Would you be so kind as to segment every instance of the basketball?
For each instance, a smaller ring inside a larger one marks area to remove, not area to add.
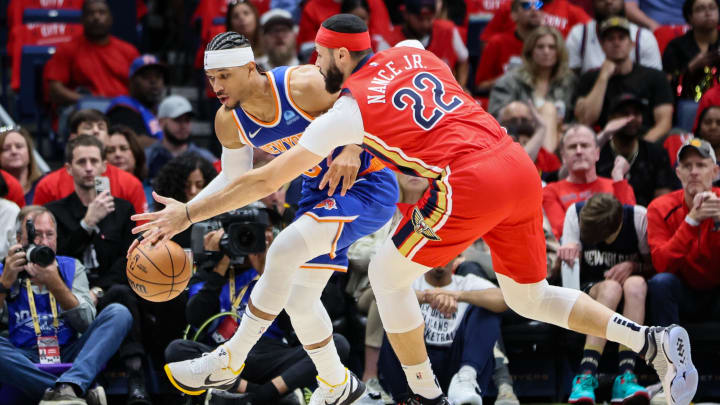
[[[191,276],[191,266],[183,249],[171,240],[165,243],[158,243],[154,245],[137,245],[127,263],[126,270],[129,286],[140,296],[148,301],[159,302],[167,301],[176,297],[186,288]]]

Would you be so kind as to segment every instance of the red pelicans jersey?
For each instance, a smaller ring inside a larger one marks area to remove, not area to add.
[[[346,80],[345,88],[351,92],[360,109],[364,125],[366,147],[376,156],[384,160],[394,169],[410,175],[436,179],[440,177],[446,167],[458,157],[493,146],[508,136],[489,113],[485,112],[472,98],[465,94],[446,64],[431,52],[407,47],[388,49],[373,56]]]

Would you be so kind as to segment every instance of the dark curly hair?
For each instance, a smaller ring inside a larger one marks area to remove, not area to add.
[[[187,152],[170,160],[158,173],[152,182],[153,188],[157,193],[163,196],[172,198],[183,203],[187,202],[186,199],[185,188],[187,180],[190,174],[197,169],[201,171],[206,185],[217,175],[217,171],[210,162],[197,154],[192,152]],[[153,204],[153,210],[158,211],[164,208],[164,205],[155,201]]]

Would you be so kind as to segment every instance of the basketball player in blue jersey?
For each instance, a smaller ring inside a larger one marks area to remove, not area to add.
[[[268,253],[264,272],[253,291],[238,330],[252,330],[258,338],[270,322],[285,308],[298,337],[316,366],[319,389],[313,395],[311,404],[350,404],[362,396],[365,390],[364,384],[342,365],[332,339],[332,323],[320,300],[321,292],[334,271],[347,271],[347,248],[356,240],[379,229],[392,218],[398,196],[398,189],[394,174],[376,159],[356,145],[336,149],[328,159],[304,173],[302,196],[295,222],[278,234]],[[209,42],[205,55],[205,69],[211,85],[223,105],[217,112],[215,122],[216,133],[223,146],[222,171],[194,200],[200,200],[224,187],[231,180],[252,168],[252,148],[256,147],[276,156],[293,147],[312,120],[330,108],[338,96],[325,91],[324,78],[315,66],[280,67],[268,72],[258,71],[248,42],[242,35],[226,31]],[[197,395],[212,387],[226,389],[232,387],[242,370],[247,353],[235,349],[237,339],[245,334],[236,333],[229,341],[203,358],[167,364],[164,369],[174,386],[186,394]],[[289,272],[287,266],[303,257],[304,264]],[[340,192],[334,192],[341,174],[343,183]],[[359,160],[359,165],[340,163]]]

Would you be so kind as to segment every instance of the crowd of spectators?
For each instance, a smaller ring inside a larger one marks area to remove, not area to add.
[[[637,323],[659,325],[720,322],[720,168],[716,159],[720,151],[720,0],[384,0],[208,0],[186,1],[136,0],[140,27],[151,33],[158,18],[178,18],[197,35],[185,45],[189,67],[202,77],[203,49],[213,36],[228,29],[247,36],[261,70],[314,62],[314,37],[323,19],[340,12],[355,14],[367,23],[376,53],[412,38],[446,62],[461,86],[491,113],[532,158],[544,183],[543,206],[549,281],[578,288]],[[255,281],[264,269],[264,254],[250,254],[245,261],[229,257],[223,247],[223,231],[190,229],[174,238],[184,249],[208,253],[195,256],[197,271],[187,292],[171,302],[153,303],[138,298],[127,285],[125,253],[132,240],[132,213],[163,209],[151,192],[187,202],[219,173],[218,141],[197,136],[203,122],[213,129],[214,110],[220,105],[206,82],[177,82],[179,68],[163,49],[154,49],[113,36],[112,0],[58,1],[9,0],[12,34],[7,53],[17,59],[18,43],[36,26],[21,26],[20,2],[32,7],[77,8],[82,15],[68,39],[60,39],[41,76],[43,109],[65,154],[41,156],[39,146],[50,137],[26,125],[0,128],[0,308],[6,316],[0,323],[0,386],[16,386],[25,400],[101,404],[105,394],[98,375],[106,368],[127,376],[127,404],[150,404],[159,397],[146,386],[147,372],[157,373],[159,363],[194,358],[231,337]],[[479,404],[495,384],[498,405],[519,405],[505,358],[501,333],[507,307],[495,284],[488,247],[480,240],[462,256],[417,280],[414,286],[426,323],[426,343],[440,383],[453,400]],[[407,396],[403,374],[386,340],[366,274],[370,255],[390,230],[390,225],[351,247],[349,273],[335,275],[322,296],[336,327],[336,344],[345,363],[360,370],[376,404]],[[247,369],[228,392],[208,392],[207,403],[302,403],[294,391],[314,385],[314,369],[286,319],[280,319],[269,329],[249,357]],[[572,381],[569,402],[594,402],[605,341],[588,335]],[[265,224],[268,246],[277,231],[292,220],[299,190],[297,179],[253,206]],[[649,401],[653,393],[637,382],[635,353],[620,346],[611,399]],[[425,193],[427,181],[400,175],[401,204],[412,204]],[[24,252],[31,243],[49,246],[57,257],[48,265],[28,262]],[[73,366],[51,374],[41,367],[58,359]],[[14,72],[13,90],[33,72]],[[97,110],[82,103],[88,96],[104,101]],[[272,158],[256,149],[255,168]],[[218,312],[234,312],[207,324],[206,320]],[[42,157],[56,170],[42,170]],[[47,348],[60,347],[55,359]],[[191,340],[186,327],[201,338]]]

